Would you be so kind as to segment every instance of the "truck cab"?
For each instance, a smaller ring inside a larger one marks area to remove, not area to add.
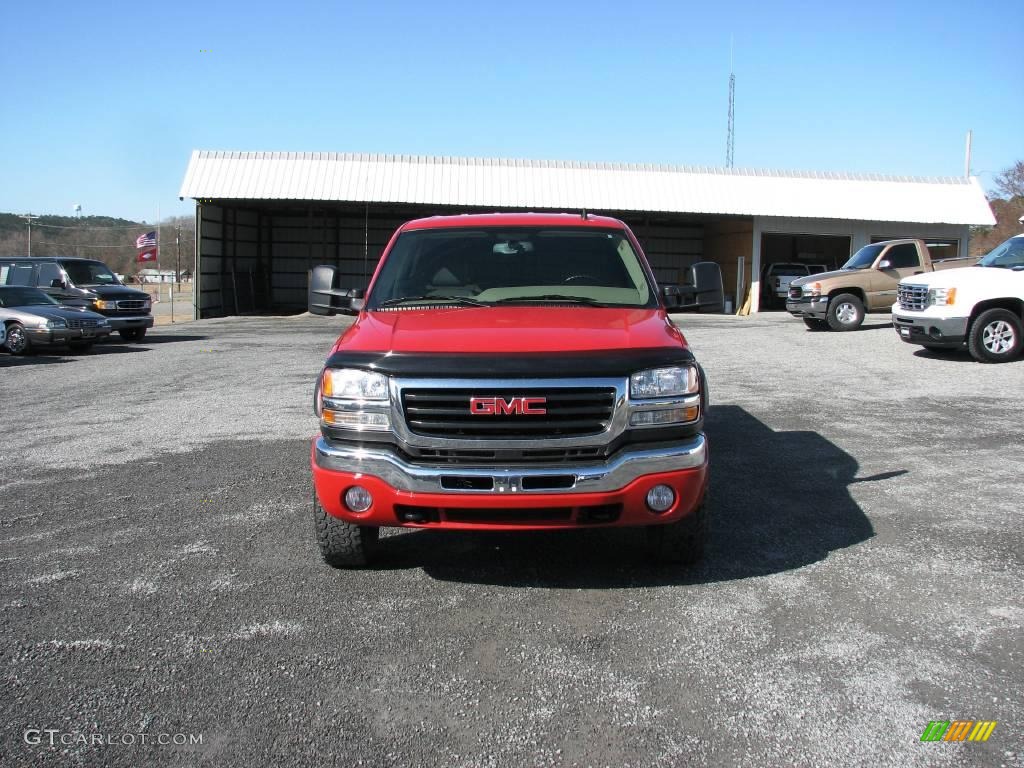
[[[16,258],[0,258],[0,285],[36,287],[64,306],[83,307],[106,317],[112,330],[116,331],[127,341],[141,341],[154,322],[151,312],[151,299],[147,293],[124,286],[110,268],[102,262],[96,260],[70,257],[46,257]]]
[[[322,265],[311,273],[309,308],[314,314],[352,314],[358,317],[331,349],[313,395],[321,432],[311,447],[316,537],[324,559],[336,568],[367,565],[377,548],[380,527],[521,531],[626,526],[644,527],[655,558],[691,564],[701,556],[705,536],[708,451],[703,425],[708,402],[706,376],[668,313],[693,303],[675,286],[659,291],[640,246],[626,225],[612,218],[566,214],[495,214],[438,217],[407,222],[393,236],[366,291],[344,286],[336,268]],[[690,293],[721,293],[721,286],[698,269]]]

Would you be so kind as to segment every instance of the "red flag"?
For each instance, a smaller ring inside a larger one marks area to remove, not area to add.
[[[157,259],[157,249],[148,249],[139,252],[137,256],[137,262],[155,262]]]

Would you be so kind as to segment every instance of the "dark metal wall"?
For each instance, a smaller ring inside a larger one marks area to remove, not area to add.
[[[334,203],[282,201],[217,201],[197,203],[197,313],[200,318],[256,313],[284,314],[305,311],[308,272],[319,263],[337,265],[347,287],[365,287],[391,235],[405,221],[426,216],[459,213],[495,212],[496,208],[474,209],[379,203]],[[636,234],[660,282],[678,283],[682,268],[705,257],[705,224],[712,220],[707,217],[628,212],[601,212],[624,220]]]

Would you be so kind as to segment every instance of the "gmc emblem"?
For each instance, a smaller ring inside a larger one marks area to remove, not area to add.
[[[545,407],[546,397],[513,397],[507,400],[503,398],[491,397],[471,397],[469,401],[470,414],[479,416],[518,415],[544,415],[548,412]]]

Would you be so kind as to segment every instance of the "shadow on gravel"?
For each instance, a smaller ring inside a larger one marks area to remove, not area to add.
[[[74,358],[68,358],[50,355],[35,355],[15,356],[4,353],[0,353],[0,368],[9,367],[15,367],[33,365],[42,365],[74,362]]]
[[[403,531],[382,537],[376,568],[385,570],[422,567],[430,576],[441,580],[523,587],[568,588],[620,588],[704,583],[770,575],[818,562],[833,552],[865,541],[874,535],[872,526],[847,489],[854,482],[883,482],[906,473],[902,469],[857,479],[858,462],[816,432],[775,432],[738,406],[711,406],[706,424],[711,446],[711,485],[708,498],[712,532],[705,561],[691,569],[656,566],[649,562],[641,529],[614,529],[529,533],[473,533],[430,531]]]
[[[201,335],[175,334],[160,334],[148,333],[144,338],[143,344],[147,345],[206,340],[209,336]],[[103,344],[108,344],[117,347],[127,346],[140,343],[128,341],[121,339],[114,334]]]

